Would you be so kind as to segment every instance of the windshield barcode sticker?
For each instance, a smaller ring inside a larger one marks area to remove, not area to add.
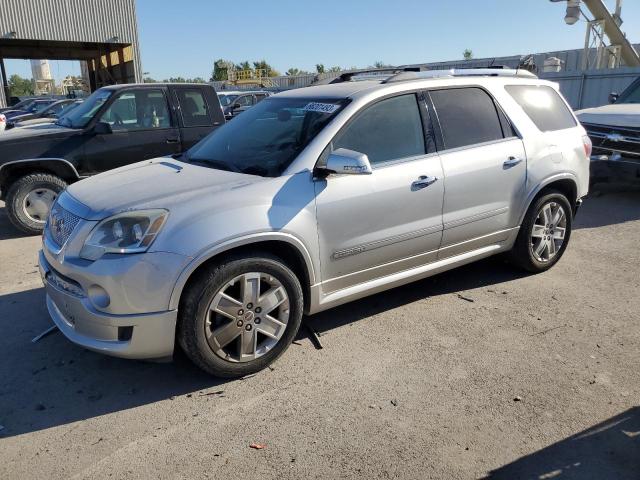
[[[308,111],[322,113],[330,114],[336,111],[339,107],[339,105],[327,103],[311,102],[306,105],[303,109],[304,111]]]

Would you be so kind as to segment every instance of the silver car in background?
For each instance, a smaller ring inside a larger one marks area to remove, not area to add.
[[[573,217],[589,185],[590,141],[554,85],[524,72],[481,71],[401,72],[385,79],[341,82],[289,91],[270,97],[202,140],[182,156],[160,158],[123,167],[71,185],[56,201],[46,226],[39,263],[46,289],[48,309],[56,325],[72,341],[94,351],[127,358],[160,359],[171,357],[178,343],[194,363],[213,375],[228,377],[246,375],[266,367],[287,349],[301,324],[302,317],[505,251],[515,264],[531,272],[545,272],[561,258],[569,242]]]

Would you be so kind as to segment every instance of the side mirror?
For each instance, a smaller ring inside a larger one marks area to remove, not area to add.
[[[327,160],[326,167],[323,169],[329,172],[338,174],[361,175],[365,175],[372,174],[372,169],[367,155],[363,153],[343,148],[339,148],[330,154]]]
[[[611,104],[615,103],[618,99],[619,97],[619,93],[615,92],[613,92],[609,94],[608,100],[610,104]]]
[[[110,124],[106,122],[99,122],[95,124],[93,131],[96,134],[111,134],[114,132],[113,131]]]

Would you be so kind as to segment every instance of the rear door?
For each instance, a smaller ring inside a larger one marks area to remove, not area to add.
[[[502,110],[489,93],[480,87],[465,87],[433,90],[429,92],[439,129],[439,150],[445,177],[444,188],[443,222],[444,226],[440,258],[451,256],[505,240],[509,234],[509,229],[517,226],[519,209],[525,190],[527,164],[523,142],[517,135]]]
[[[192,86],[178,86],[172,88],[174,97],[177,102],[180,121],[180,131],[183,151],[188,149],[207,135],[224,122],[218,101],[214,92],[212,98],[208,98],[204,89]]]
[[[96,121],[108,123],[111,127],[113,133],[103,134],[89,134],[84,147],[85,162],[88,173],[97,173],[146,159],[178,153],[180,149],[178,129],[168,107],[166,89],[158,88],[137,88],[118,92],[112,102]]]

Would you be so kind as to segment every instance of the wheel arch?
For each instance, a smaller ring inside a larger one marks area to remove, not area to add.
[[[534,201],[542,195],[551,190],[557,190],[565,194],[571,206],[573,214],[575,215],[577,202],[578,182],[576,177],[570,173],[562,173],[548,178],[539,184],[529,195],[526,203],[519,220],[519,225],[521,225],[527,212]]]
[[[241,254],[248,254],[258,252],[266,252],[281,258],[285,263],[297,276],[301,284],[304,295],[304,310],[308,311],[311,287],[316,281],[314,269],[310,254],[304,244],[294,236],[282,233],[265,233],[232,240],[216,246],[197,256],[183,271],[178,278],[172,293],[169,306],[170,309],[177,309],[181,298],[190,281],[203,269],[232,255]]]
[[[36,159],[25,159],[8,162],[0,165],[0,189],[4,194],[8,187],[6,186],[19,177],[33,173],[47,173],[55,175],[70,183],[80,179],[80,175],[74,165],[67,160],[60,158],[40,158]]]

